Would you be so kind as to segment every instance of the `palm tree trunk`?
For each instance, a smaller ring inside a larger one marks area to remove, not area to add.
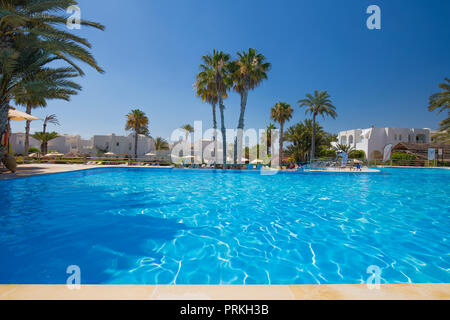
[[[136,129],[135,136],[135,160],[137,160],[137,155],[138,151],[137,153],[138,141],[138,133]]]
[[[11,76],[3,75],[2,83],[2,88],[0,96],[0,136],[8,130],[8,121],[9,103],[9,99],[7,93],[7,89],[11,82]],[[2,51],[5,50],[12,49],[14,45],[14,39],[12,35],[5,35],[5,32],[10,31],[11,27],[7,26],[2,28],[3,33],[0,37],[0,48]],[[4,156],[8,151],[9,142],[7,146],[2,146],[0,142],[0,163]]]
[[[213,131],[214,147],[214,153],[215,163],[217,163],[218,156],[217,153],[218,148],[217,141],[217,129],[216,110],[216,105],[214,102],[212,105],[213,123],[213,127],[214,133]]]
[[[29,144],[30,126],[31,121],[26,121],[25,133],[24,152],[24,156],[27,157],[28,157]],[[31,114],[32,106],[29,104],[27,104],[26,111],[27,114]]]
[[[222,98],[220,98],[219,101],[219,105],[221,121],[222,143],[223,141],[223,165],[225,166],[227,162],[227,152],[226,136],[226,132],[224,116],[224,107]]]
[[[0,136],[7,131],[8,115],[9,108],[9,104],[8,102],[4,102],[0,104]],[[0,142],[0,163],[7,151],[7,146],[3,146]]]
[[[237,136],[235,140],[234,149],[234,164],[237,164],[239,158],[239,163],[242,158],[242,153],[243,135],[244,123],[246,106],[248,98],[248,91],[244,90],[241,94],[240,115],[237,129]]]
[[[280,130],[279,147],[279,164],[280,168],[282,166],[283,152],[283,144],[284,126],[284,122],[281,122],[280,125]]]
[[[315,123],[316,125],[316,114],[313,114],[313,121],[312,126],[313,124],[312,133],[311,156],[310,160],[313,161],[315,157],[315,142],[316,128]]]

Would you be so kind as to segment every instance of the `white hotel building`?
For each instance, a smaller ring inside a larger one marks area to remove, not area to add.
[[[49,142],[48,146],[48,150],[55,150],[61,153],[68,154],[79,154],[100,155],[104,152],[112,152],[118,155],[134,155],[134,133],[127,136],[117,136],[112,134],[110,135],[96,135],[88,140],[84,140],[78,135],[61,135],[57,138]],[[147,153],[155,151],[155,144],[153,138],[142,135],[139,135],[138,140],[138,156],[143,156]],[[15,153],[22,154],[24,153],[25,133],[13,133],[10,138],[10,144]],[[30,148],[33,147],[40,149],[40,142],[29,136]]]
[[[431,129],[421,129],[415,128],[411,129],[405,128],[370,128],[368,129],[358,129],[343,131],[340,132],[338,136],[338,143],[351,146],[356,150],[360,150],[364,151],[368,160],[378,160],[383,158],[383,152],[386,145],[391,144],[394,146],[401,142],[408,143],[431,143]]]

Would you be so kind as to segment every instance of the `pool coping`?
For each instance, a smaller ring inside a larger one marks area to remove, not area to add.
[[[84,285],[77,289],[70,289],[65,285],[0,285],[0,300],[450,300],[450,283],[434,284],[382,284],[378,288],[370,289],[366,284],[318,285]]]
[[[101,168],[143,168],[151,170],[175,170],[186,171],[217,172],[248,173],[258,174],[260,172],[256,170],[241,170],[205,169],[183,168],[175,168],[172,166],[140,166],[118,165],[94,165],[72,164],[27,164],[23,165],[20,165],[16,173],[4,172],[0,172],[0,181],[11,180],[23,178],[53,174],[65,173],[83,171]],[[382,172],[380,170],[372,169],[365,169],[362,171],[338,170],[308,170],[302,171],[284,170],[280,170],[277,172],[284,174],[320,174],[324,173],[329,174],[357,174],[380,173]],[[272,175],[269,172],[268,175]]]

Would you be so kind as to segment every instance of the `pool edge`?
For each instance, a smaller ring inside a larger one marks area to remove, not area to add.
[[[365,285],[259,285],[175,285],[84,285],[79,289],[70,290],[66,285],[0,285],[0,300],[246,300],[250,299],[255,300],[431,300],[450,300],[450,282],[440,284],[382,284],[379,289],[370,289]]]

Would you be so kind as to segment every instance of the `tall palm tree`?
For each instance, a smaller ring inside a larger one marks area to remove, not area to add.
[[[37,132],[31,136],[37,140],[41,143],[41,153],[44,155],[48,153],[48,142],[58,137],[59,135],[55,132],[45,133],[47,132]]]
[[[217,95],[220,113],[223,150],[223,164],[226,165],[227,159],[226,152],[227,148],[226,137],[226,132],[224,114],[225,107],[222,100],[228,97],[228,92],[233,83],[231,72],[230,55],[220,51],[216,51],[214,48],[212,56],[206,55],[202,57],[203,62],[200,66],[201,72],[210,72],[214,80],[214,85]]]
[[[245,114],[249,91],[253,90],[261,84],[263,80],[268,79],[267,74],[271,68],[271,64],[267,62],[265,56],[257,52],[256,49],[250,48],[247,52],[245,51],[237,53],[238,57],[237,61],[234,62],[232,66],[234,86],[233,87],[236,92],[240,94],[241,101],[240,104],[240,114],[237,129],[238,130],[235,142],[234,163],[237,163],[237,159],[242,159],[242,149]]]
[[[440,131],[445,132],[450,130],[450,79],[445,77],[445,82],[440,84],[439,87],[442,91],[438,93],[434,94],[430,97],[429,106],[429,111],[432,112],[436,110],[440,113],[446,111],[448,112],[448,117],[440,123]]]
[[[54,114],[50,114],[52,115],[47,115],[44,120],[43,125],[43,129],[42,133],[46,134],[47,125],[49,124],[60,125],[59,121],[58,120],[56,115]]]
[[[278,102],[271,110],[271,119],[279,123],[280,125],[279,149],[279,165],[282,165],[283,153],[284,128],[284,126],[285,122],[290,120],[292,118],[293,110],[291,106],[287,103],[283,102]]]
[[[197,76],[194,85],[196,89],[197,96],[201,98],[204,103],[206,102],[210,104],[212,108],[213,124],[214,152],[217,163],[217,127],[216,110],[216,106],[218,102],[217,92],[215,84],[214,71],[210,65],[203,65],[203,70]]]
[[[169,150],[169,145],[167,141],[161,137],[157,137],[155,141],[155,148],[157,151],[168,150]]]
[[[76,70],[70,67],[68,68],[58,68],[54,69],[44,67],[48,60],[44,58],[37,68],[27,71],[27,76],[18,83],[17,89],[14,93],[14,97],[16,104],[26,106],[26,113],[30,114],[34,108],[47,106],[47,101],[51,99],[59,99],[69,101],[72,95],[76,95],[81,88],[81,86],[69,79],[77,76]],[[28,154],[29,145],[30,121],[26,121],[25,134],[25,140],[24,144],[25,148],[25,155]],[[44,80],[45,84],[40,86],[38,90],[36,90],[31,82],[40,80]]]
[[[267,126],[266,130],[267,142],[267,153],[271,155],[273,154],[272,138],[272,134],[274,130],[276,130],[275,124],[271,123]]]
[[[52,60],[61,60],[73,67],[81,75],[85,74],[75,61],[77,60],[86,63],[98,71],[103,72],[89,50],[91,46],[88,41],[67,31],[66,24],[68,15],[66,11],[69,6],[77,5],[77,1],[71,0],[60,0],[56,1],[44,0],[1,0],[0,6],[0,133],[6,131],[8,110],[10,101],[13,97],[17,86],[30,66],[27,62],[27,55],[38,50],[46,52]],[[100,24],[93,22],[81,20],[79,24],[103,30],[105,28]],[[0,146],[0,158],[2,158],[6,148]],[[41,80],[33,82],[36,87],[46,82]]]
[[[315,90],[314,95],[307,94],[305,99],[301,99],[296,103],[299,103],[300,107],[306,107],[306,113],[310,113],[312,116],[312,122],[313,130],[311,148],[311,160],[314,160],[315,154],[316,119],[319,114],[323,117],[330,116],[334,119],[337,117],[336,107],[333,105],[329,95],[327,91],[319,91]]]
[[[131,112],[127,114],[127,120],[125,130],[129,131],[130,130],[134,131],[134,137],[135,141],[134,146],[135,155],[135,159],[137,159],[138,147],[138,137],[140,133],[146,130],[144,129],[148,129],[149,120],[147,116],[146,116],[144,112],[138,109],[136,109],[131,111]]]
[[[194,132],[194,128],[189,124],[187,124],[181,127],[181,130],[182,128],[185,132],[186,136],[186,141],[188,140],[189,136],[190,133]]]

